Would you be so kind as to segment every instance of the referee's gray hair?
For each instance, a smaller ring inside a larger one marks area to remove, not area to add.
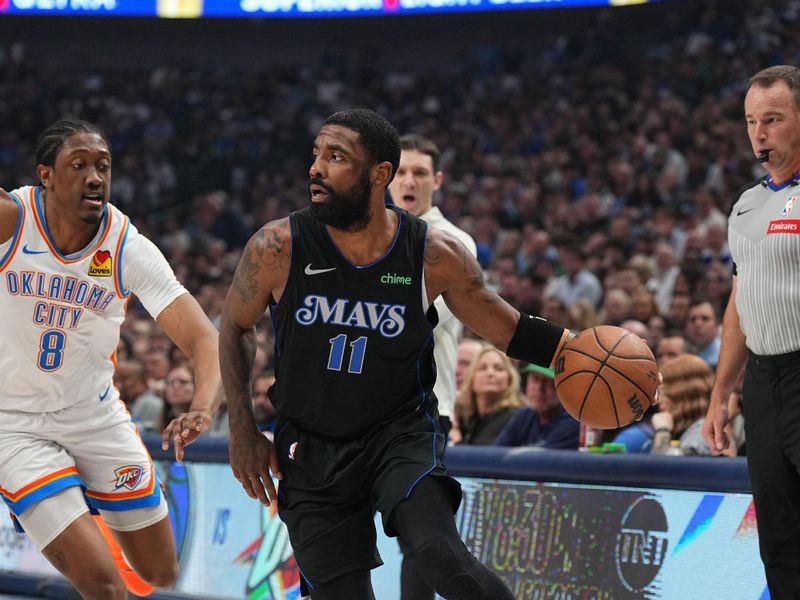
[[[750,78],[748,86],[748,91],[752,86],[769,87],[779,81],[784,81],[792,92],[794,96],[796,106],[800,111],[800,68],[789,65],[776,65],[761,70]]]

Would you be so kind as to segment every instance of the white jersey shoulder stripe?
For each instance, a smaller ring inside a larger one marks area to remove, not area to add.
[[[92,246],[87,248],[77,257],[69,259],[65,257],[55,244],[47,227],[41,195],[42,188],[38,187],[31,187],[30,201],[31,211],[37,228],[47,246],[57,261],[66,265],[73,264],[85,259],[86,257],[95,253],[105,242],[108,235],[112,228],[113,211],[109,210],[108,204],[105,206],[102,222],[103,231],[99,237],[97,243]]]
[[[115,246],[114,257],[116,266],[114,269],[114,282],[117,295],[121,298],[126,298],[130,296],[131,291],[125,289],[122,277],[122,272],[123,254],[130,226],[130,219],[125,215],[114,208],[111,212],[117,213],[117,218],[123,218],[120,232]]]

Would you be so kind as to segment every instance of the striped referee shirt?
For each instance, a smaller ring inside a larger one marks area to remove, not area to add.
[[[747,346],[753,353],[761,355],[777,355],[800,350],[800,201],[800,177],[796,176],[783,185],[775,185],[770,177],[763,178],[757,185],[746,190],[733,207],[728,223],[728,238],[737,276],[736,305]]]

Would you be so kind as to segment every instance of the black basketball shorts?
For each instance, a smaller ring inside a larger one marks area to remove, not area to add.
[[[278,492],[278,514],[286,525],[301,574],[311,589],[317,584],[331,580],[349,571],[374,568],[383,564],[376,546],[375,510],[381,511],[384,531],[390,536],[396,536],[388,524],[390,515],[399,502],[408,497],[416,484],[426,475],[440,477],[450,491],[453,513],[457,511],[461,501],[461,488],[457,481],[447,475],[443,462],[446,438],[441,429],[436,409],[432,407],[428,412],[421,411],[400,417],[373,429],[362,437],[351,439],[338,439],[320,436],[301,429],[290,422],[279,422],[276,428],[275,443],[283,476]]]

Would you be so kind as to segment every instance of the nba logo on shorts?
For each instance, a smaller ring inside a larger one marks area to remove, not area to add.
[[[129,490],[135,489],[142,479],[143,471],[142,467],[135,465],[127,465],[119,468],[115,470],[116,479],[115,484],[115,488],[125,487]]]
[[[290,445],[288,455],[291,460],[294,460],[296,449],[298,445],[298,442],[295,442]]]

